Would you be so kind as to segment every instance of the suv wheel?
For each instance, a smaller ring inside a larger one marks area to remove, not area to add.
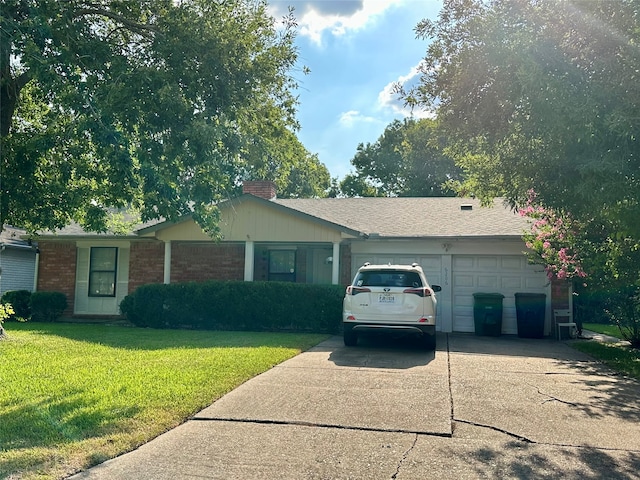
[[[356,346],[357,344],[357,334],[351,331],[349,332],[344,332],[344,342],[345,346]]]

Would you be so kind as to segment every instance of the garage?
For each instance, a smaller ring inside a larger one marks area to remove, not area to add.
[[[549,302],[548,281],[546,276],[539,266],[529,265],[524,255],[484,255],[480,256],[466,255],[453,255],[452,260],[452,295],[453,331],[460,332],[474,332],[474,320],[473,313],[474,293],[500,293],[504,295],[503,306],[503,321],[502,332],[506,334],[517,334],[517,323],[515,303],[515,293],[521,292],[546,294]]]
[[[504,294],[502,334],[517,334],[517,323],[515,303],[515,294],[520,292],[527,293],[541,293],[547,295],[547,304],[550,305],[550,290],[547,278],[541,267],[528,264],[526,257],[522,254],[503,255],[493,254],[474,255],[470,254],[451,255],[447,254],[424,255],[390,254],[392,253],[355,254],[352,259],[352,270],[354,271],[365,262],[380,264],[410,264],[415,262],[421,265],[430,283],[440,285],[442,290],[438,295],[438,331],[468,332],[473,333],[475,329],[473,309],[474,301],[473,293],[499,293]]]

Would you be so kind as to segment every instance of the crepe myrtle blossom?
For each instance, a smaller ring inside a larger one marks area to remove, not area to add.
[[[519,210],[519,214],[532,220],[531,230],[523,235],[526,246],[530,250],[527,254],[531,262],[544,265],[547,276],[550,280],[555,279],[561,279],[583,278],[587,276],[583,269],[579,256],[575,250],[577,236],[573,229],[573,222],[570,216],[536,204],[537,195],[533,190],[529,190],[527,204]]]

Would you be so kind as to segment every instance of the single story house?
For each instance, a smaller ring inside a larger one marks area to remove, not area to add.
[[[35,277],[37,257],[37,249],[29,241],[22,238],[25,234],[24,230],[7,225],[4,225],[0,235],[0,296],[8,291],[19,290],[27,290],[32,291],[35,287]]]
[[[492,207],[481,207],[479,200],[456,198],[356,198],[278,199],[273,182],[258,181],[244,183],[243,195],[220,204],[223,241],[213,242],[190,217],[174,222],[161,222],[140,228],[128,235],[92,234],[73,226],[54,233],[39,236],[38,290],[56,290],[67,294],[70,316],[118,315],[120,301],[142,284],[209,280],[280,281],[348,285],[359,266],[365,263],[420,263],[431,283],[443,287],[438,296],[438,329],[445,332],[474,332],[473,293],[503,293],[503,334],[517,333],[515,293],[545,293],[547,301],[545,333],[551,334],[551,300],[567,309],[567,290],[561,285],[552,287],[542,267],[528,264],[521,235],[528,227],[527,221],[497,200]]]

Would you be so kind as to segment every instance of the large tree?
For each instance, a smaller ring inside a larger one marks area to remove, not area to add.
[[[437,133],[435,120],[426,119],[419,120],[407,119],[402,121],[396,120],[389,124],[375,143],[358,144],[356,156],[350,162],[355,168],[355,172],[347,175],[340,185],[341,193],[347,196],[449,196],[455,193],[446,185],[460,178],[460,171],[451,158],[442,153],[446,141]]]
[[[254,144],[251,152],[247,152],[243,159],[246,166],[242,178],[248,180],[272,179],[275,183],[279,197],[292,198],[325,197],[330,186],[330,174],[325,165],[320,162],[317,154],[311,154],[303,145],[294,133],[287,129],[277,128],[265,135],[256,137],[261,139]]]
[[[3,0],[0,9],[0,90],[1,176],[0,224],[9,223],[33,229],[56,228],[77,220],[89,230],[103,231],[110,208],[132,207],[141,212],[142,219],[173,218],[192,212],[203,227],[215,234],[215,201],[230,194],[242,179],[261,169],[267,156],[276,162],[271,179],[286,178],[292,167],[274,157],[268,136],[288,137],[297,126],[295,115],[297,99],[294,95],[297,53],[294,43],[294,19],[290,14],[280,28],[267,13],[265,1],[169,0]]]
[[[449,149],[466,172],[466,180],[459,190],[486,198],[496,195],[507,195],[514,203],[522,205],[528,197],[528,190],[534,188],[544,205],[571,212],[575,216],[593,216],[593,211],[623,212],[619,219],[640,233],[636,219],[640,211],[640,126],[640,75],[637,70],[640,63],[640,3],[636,0],[588,0],[564,1],[509,0],[448,0],[436,21],[422,21],[417,28],[418,35],[432,40],[421,68],[422,78],[418,87],[403,94],[415,106],[438,110],[438,118],[450,139],[456,139],[456,147]]]
[[[547,215],[536,228],[543,228],[529,245],[557,278],[568,277],[566,266],[580,258],[591,292],[609,300],[602,304],[610,316],[640,346],[640,221],[640,47],[640,2],[636,0],[448,0],[436,21],[422,21],[417,28],[418,35],[433,39],[423,63],[421,83],[403,94],[410,104],[435,110],[448,138],[457,140],[448,150],[465,171],[465,181],[460,183],[457,190],[487,198],[505,194],[513,204],[528,209],[536,215]],[[534,205],[526,204],[535,198]]]

